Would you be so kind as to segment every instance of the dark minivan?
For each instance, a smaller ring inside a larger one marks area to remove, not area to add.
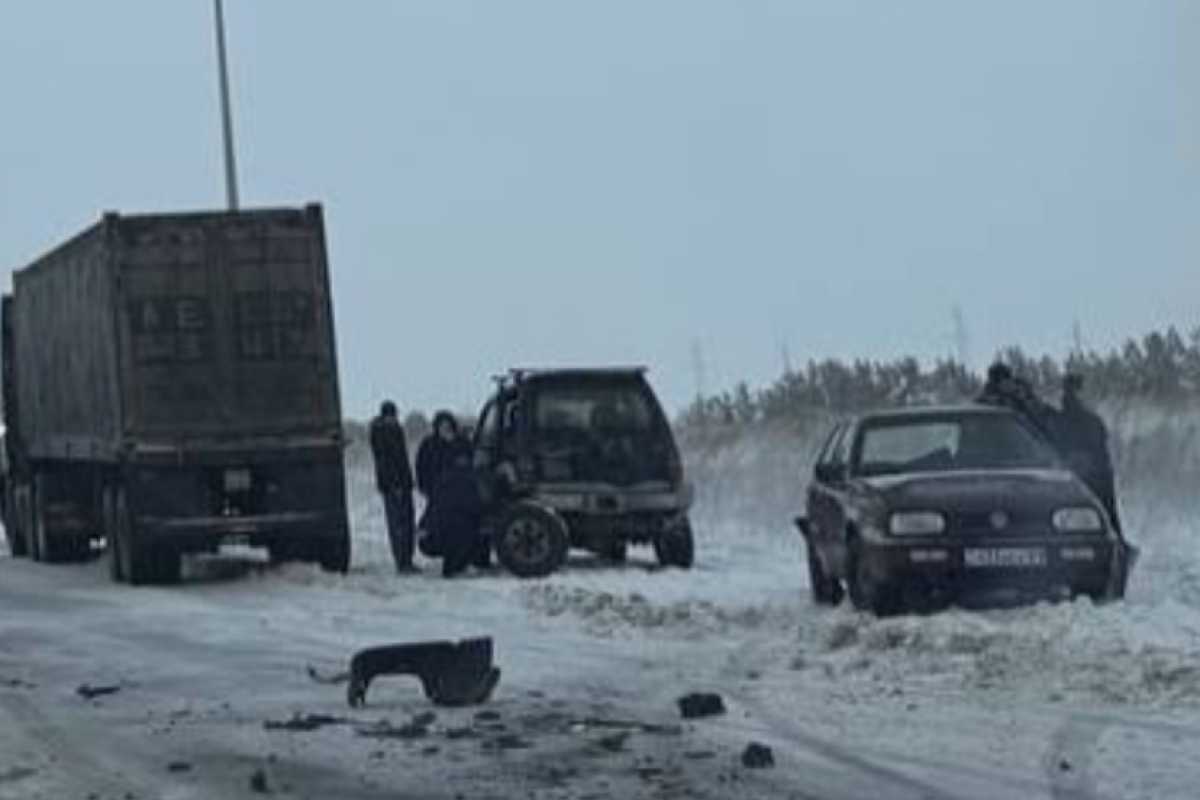
[[[511,572],[522,577],[544,576],[564,564],[569,547],[584,548],[618,562],[625,560],[628,544],[651,544],[661,565],[688,568],[694,561],[694,540],[688,513],[693,496],[670,425],[641,367],[639,368],[514,370],[497,380],[497,389],[483,408],[474,435],[475,464],[483,477],[486,513],[485,527],[500,562]]]

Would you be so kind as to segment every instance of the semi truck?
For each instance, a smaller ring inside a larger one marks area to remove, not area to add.
[[[343,435],[330,287],[322,209],[315,204],[300,208],[142,215],[104,214],[99,222],[12,275],[12,291],[0,303],[0,351],[3,385],[3,519],[11,554],[48,562],[80,559],[107,542],[113,579],[135,585],[177,582],[184,553],[211,552],[231,541],[268,549],[272,561],[307,560],[333,571],[346,571],[351,555],[346,508]]]

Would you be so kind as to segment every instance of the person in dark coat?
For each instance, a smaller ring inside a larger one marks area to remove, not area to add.
[[[404,430],[399,420],[396,405],[390,400],[382,403],[380,413],[369,425],[369,438],[375,466],[377,487],[383,498],[389,540],[396,568],[400,574],[418,571],[413,562],[414,550],[414,513],[412,496],[413,480]]]
[[[1077,374],[1069,374],[1064,378],[1060,412],[1057,427],[1057,439],[1063,458],[1071,469],[1092,491],[1103,505],[1116,529],[1120,530],[1116,497],[1114,469],[1108,444],[1108,430],[1101,417],[1085,404],[1079,394],[1083,387],[1083,378]]]
[[[428,503],[442,477],[451,465],[456,450],[462,446],[461,435],[458,423],[451,412],[442,410],[435,414],[430,434],[424,438],[419,447],[416,462],[416,484],[418,490]]]
[[[442,575],[449,578],[461,573],[470,565],[486,567],[490,560],[490,547],[480,532],[483,510],[476,472],[473,468],[470,448],[460,446],[451,451],[450,461],[433,492],[426,520],[427,528],[443,558]]]

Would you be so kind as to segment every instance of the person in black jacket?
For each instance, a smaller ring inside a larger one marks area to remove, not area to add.
[[[448,463],[433,492],[426,520],[428,536],[432,537],[443,559],[442,576],[448,578],[463,572],[470,564],[483,569],[488,566],[490,559],[490,546],[480,532],[483,509],[477,475],[472,465],[471,450],[464,440],[459,439],[460,446],[451,449]]]
[[[462,446],[458,422],[451,412],[443,410],[435,414],[430,434],[424,438],[419,447],[416,462],[416,485],[418,490],[428,503],[442,477],[450,466],[455,451]]]
[[[370,424],[369,433],[370,443],[375,465],[377,486],[383,499],[389,539],[397,572],[406,573],[417,571],[413,562],[414,550],[414,513],[412,497],[413,480],[404,430],[399,421],[396,405],[390,400],[382,403],[380,413]]]
[[[1057,438],[1063,458],[1071,469],[1092,491],[1103,505],[1116,529],[1120,531],[1116,498],[1114,470],[1108,444],[1108,430],[1101,417],[1084,403],[1079,394],[1083,387],[1083,378],[1077,374],[1069,374],[1064,378],[1057,434]]]

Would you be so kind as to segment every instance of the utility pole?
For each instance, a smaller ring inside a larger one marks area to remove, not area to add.
[[[239,204],[231,106],[230,99],[223,6],[223,0],[214,0],[217,50],[224,150],[224,159],[227,205],[230,211],[238,211]]]

